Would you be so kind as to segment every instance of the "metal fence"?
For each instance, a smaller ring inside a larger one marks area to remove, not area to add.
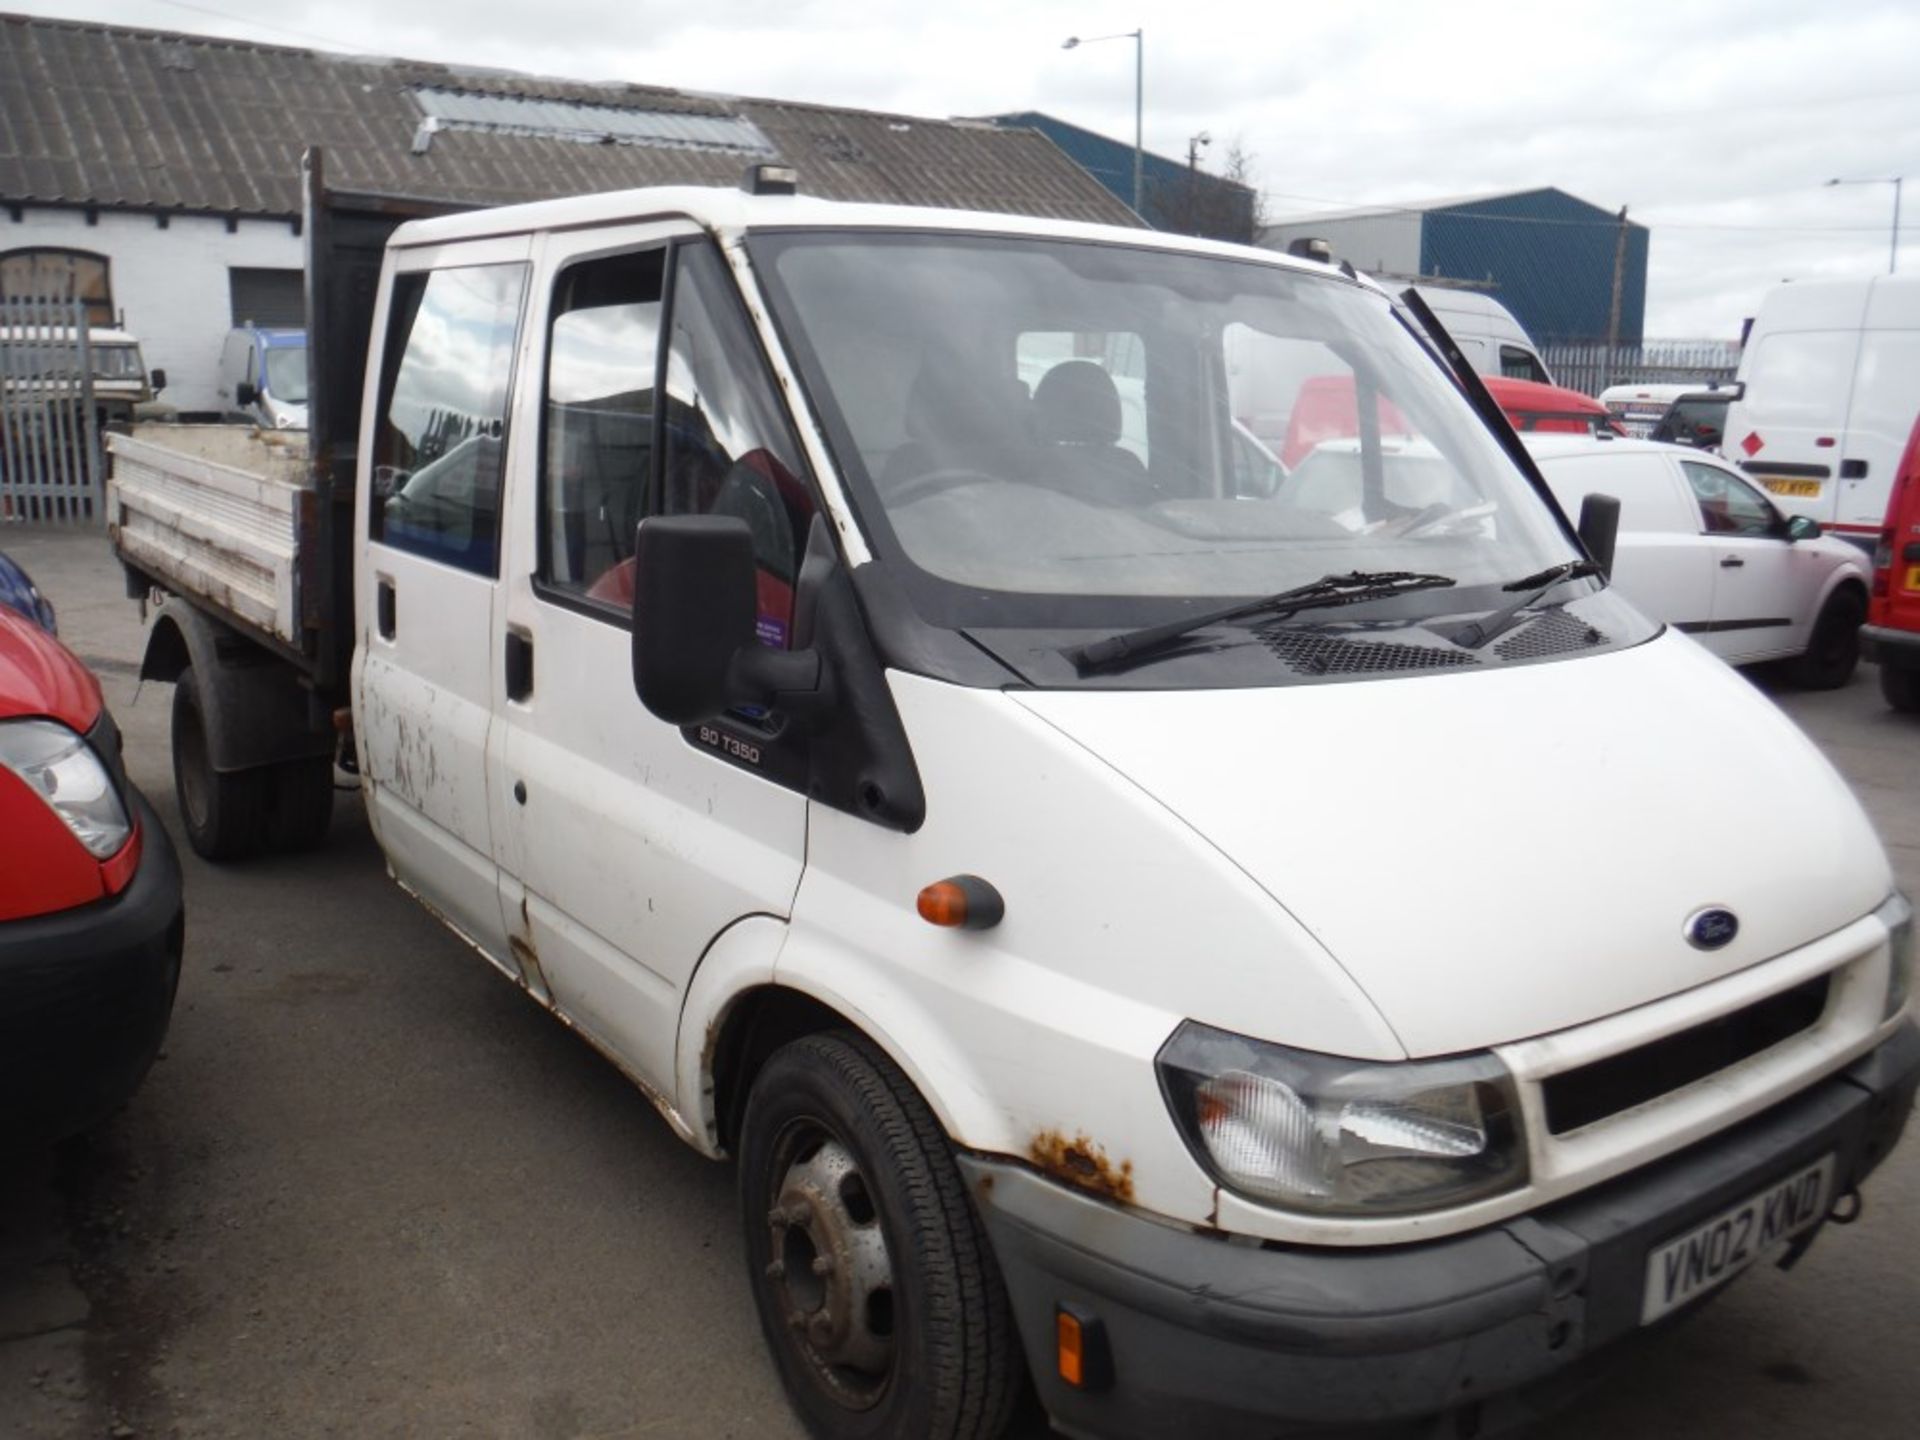
[[[66,298],[25,299],[10,297],[0,302],[0,519],[63,523],[91,523],[103,518],[101,446],[94,398],[92,357],[85,302]]]
[[[1612,384],[1697,383],[1732,380],[1739,360],[1738,343],[1709,340],[1652,340],[1614,346],[1599,342],[1548,344],[1540,352],[1558,384],[1595,397]]]

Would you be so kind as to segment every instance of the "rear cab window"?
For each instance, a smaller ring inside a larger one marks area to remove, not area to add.
[[[508,401],[527,267],[519,262],[446,268],[396,276],[392,292],[381,405],[375,429],[369,539],[473,573],[494,577],[498,568],[500,499]]]

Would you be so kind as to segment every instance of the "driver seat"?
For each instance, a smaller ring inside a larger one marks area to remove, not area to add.
[[[1142,505],[1156,498],[1144,464],[1136,454],[1118,444],[1122,431],[1122,404],[1116,384],[1103,367],[1087,359],[1057,363],[1042,377],[1033,394],[1034,429],[1043,451],[1042,464],[1049,478],[1058,478],[1062,487],[1083,498],[1117,504]]]

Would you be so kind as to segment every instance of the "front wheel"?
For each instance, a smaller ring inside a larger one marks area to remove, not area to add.
[[[988,1440],[1004,1431],[1016,1395],[1022,1364],[1004,1285],[944,1134],[925,1102],[891,1060],[862,1038],[845,1032],[805,1037],[777,1051],[759,1072],[748,1100],[740,1146],[739,1181],[750,1279],[762,1327],[790,1397],[811,1434],[824,1440]]]
[[[1827,600],[1814,624],[1806,651],[1792,663],[1791,679],[1802,688],[1818,690],[1839,689],[1851,678],[1859,657],[1859,630],[1866,617],[1866,604],[1859,592],[1849,587],[1838,591]]]

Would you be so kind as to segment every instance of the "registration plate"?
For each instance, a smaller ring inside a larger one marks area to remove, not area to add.
[[[1835,1159],[1829,1155],[1653,1250],[1648,1256],[1641,1324],[1650,1323],[1729,1280],[1766,1254],[1772,1246],[1814,1226],[1827,1212]]]
[[[1820,495],[1822,487],[1820,480],[1808,479],[1769,478],[1763,478],[1762,482],[1767,490],[1776,495],[1803,498],[1814,498]]]

